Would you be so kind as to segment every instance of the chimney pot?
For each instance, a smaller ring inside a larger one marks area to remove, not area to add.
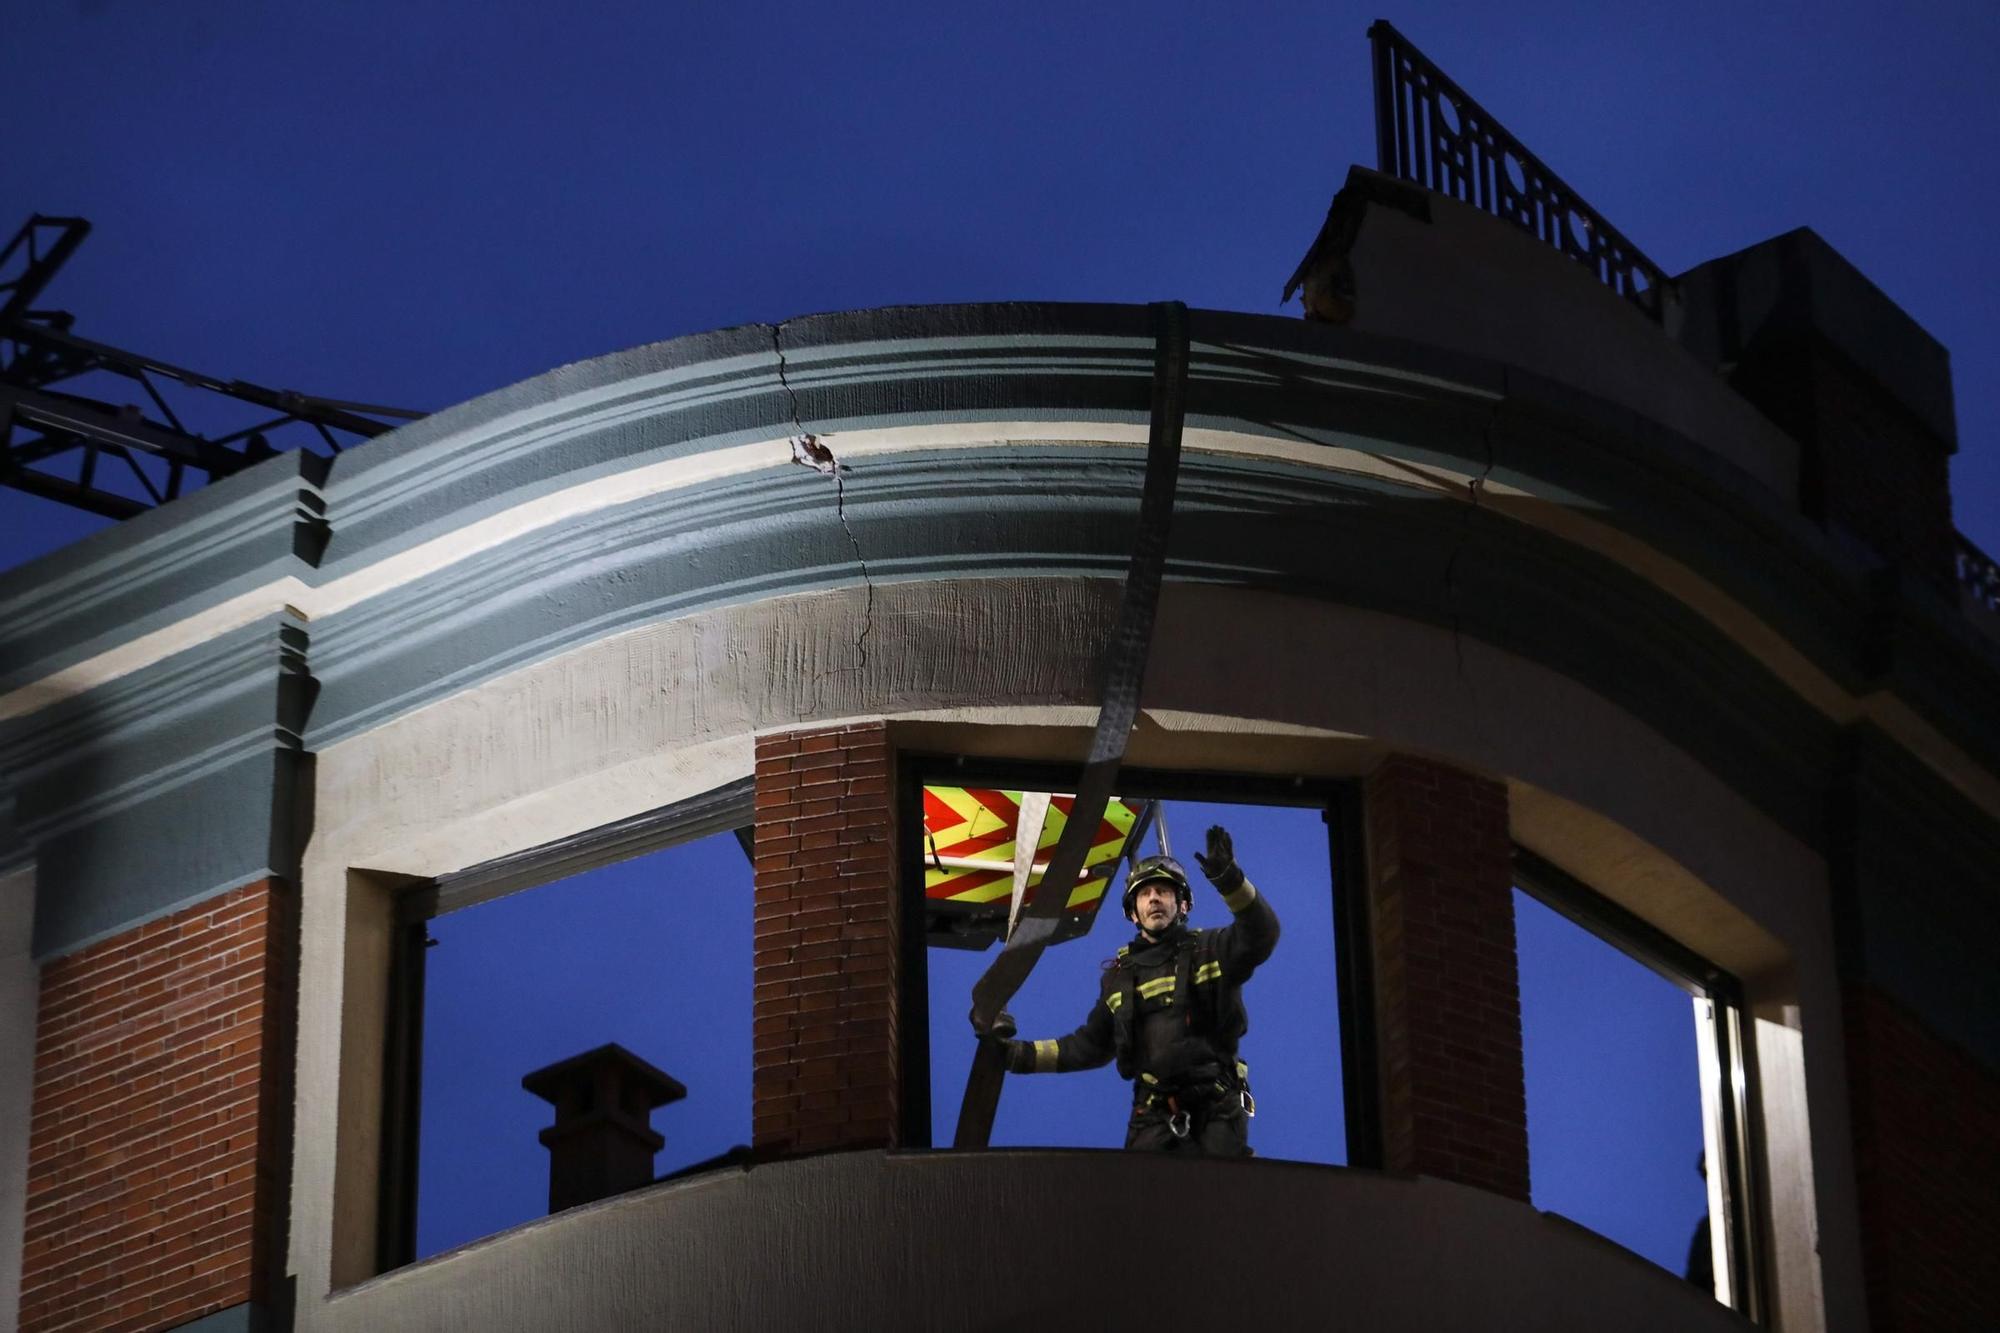
[[[686,1097],[685,1086],[616,1043],[610,1043],[534,1071],[523,1077],[521,1087],[555,1106],[556,1122],[537,1137],[551,1153],[549,1207],[551,1213],[650,1184],[654,1178],[653,1158],[665,1140],[650,1127],[651,1110]]]

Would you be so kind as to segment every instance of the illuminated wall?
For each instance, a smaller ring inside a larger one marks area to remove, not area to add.
[[[992,1191],[1028,1236],[1113,1214],[1151,1162],[897,1155],[897,1089],[895,947],[835,991],[875,1045],[838,1052],[846,1120],[783,1121],[777,1102],[818,1091],[812,1053],[766,1063],[788,1071],[757,1131],[778,1160],[638,1192],[379,1277],[384,1034],[397,893],[754,779],[796,732],[866,735],[889,773],[899,752],[1074,761],[1091,724],[1096,663],[1134,533],[1154,350],[1140,307],[1011,305],[858,312],[698,335],[564,368],[416,423],[339,458],[326,474],[285,455],[0,579],[0,775],[8,799],[0,892],[33,904],[33,938],[2,962],[52,988],[71,961],[267,879],[298,900],[297,1023],[259,1034],[293,1052],[297,1101],[255,1118],[288,1167],[255,1176],[252,1211],[275,1222],[240,1239],[245,1281],[200,1308],[244,1320],[287,1282],[297,1327],[380,1329],[557,1309],[608,1323],[666,1309],[709,1323],[822,1308],[935,1317],[972,1291],[998,1319],[1042,1310],[1032,1286],[967,1286],[957,1219],[966,1191]],[[1800,514],[1789,440],[1608,292],[1563,286],[1475,219],[1397,216],[1360,242],[1364,315],[1349,329],[1195,311],[1184,460],[1145,708],[1129,757],[1149,768],[1370,781],[1436,764],[1499,818],[1480,844],[1519,843],[1741,981],[1763,1283],[1786,1328],[1854,1328],[1924,1264],[1880,1255],[1878,1220],[1900,1207],[1882,1137],[1921,1132],[1925,1111],[1850,1077],[1908,1027],[1951,1052],[1954,1095],[1991,1110],[2000,1029],[1989,994],[2000,773],[1992,645],[1925,585],[1883,579],[1868,555]],[[1685,1287],[1505,1198],[1512,1168],[1453,1185],[1415,1149],[1416,1178],[1260,1163],[1145,1184],[1240,1203],[1242,1264],[1332,1276],[1271,1310],[1338,1309],[1373,1327],[1420,1327],[1477,1309],[1491,1327],[1728,1325]],[[1524,370],[1449,314],[1473,299],[1563,321]],[[1390,1243],[1416,1217],[1500,1258],[1445,1290],[1423,1245]],[[1393,279],[1422,290],[1438,330],[1371,328],[1366,294]],[[29,1274],[47,1271],[49,1217],[0,1170]],[[904,886],[887,858],[850,878],[890,931]],[[1476,293],[1422,262],[1426,245],[1493,252]],[[746,1247],[786,1253],[755,1295],[736,1282]],[[1125,1308],[1118,1291],[1077,1286],[1063,1297],[1101,1313]],[[1691,385],[1686,410],[1659,407],[1659,384]],[[793,836],[756,811],[757,842]],[[32,1073],[0,1064],[11,1097]],[[110,1170],[107,1200],[139,1188]]]

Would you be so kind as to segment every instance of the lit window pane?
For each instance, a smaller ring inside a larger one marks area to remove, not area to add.
[[[1693,1009],[1688,994],[1616,948],[1518,890],[1515,895],[1533,1203],[1539,1208],[1562,1214],[1681,1276],[1685,1274],[1696,1229],[1707,1215],[1708,1199],[1700,1169],[1703,1152],[1702,1107]]]
[[[428,923],[437,945],[426,951],[416,1258],[546,1215],[551,1157],[536,1136],[554,1120],[553,1107],[520,1087],[523,1074],[614,1041],[687,1086],[687,1098],[653,1112],[652,1126],[666,1141],[654,1160],[656,1176],[713,1158],[750,1139],[752,898],[750,866],[733,834],[719,834],[452,913]]]
[[[1218,927],[1230,924],[1229,910],[1202,878],[1193,857],[1211,823],[1230,829],[1239,861],[1277,911],[1283,928],[1277,950],[1244,988],[1251,1024],[1239,1053],[1249,1064],[1258,1113],[1250,1128],[1250,1145],[1259,1157],[1338,1163],[1346,1162],[1330,855],[1326,823],[1320,809],[1171,801],[1163,803],[1172,851],[1188,867],[1195,889],[1194,926]],[[1110,1067],[1059,1075],[1009,1076],[1005,1081],[991,1139],[992,1145],[1122,1148],[1132,1099],[1131,1087]],[[1124,882],[1122,870],[1106,890],[1098,918],[1085,936],[1049,948],[1010,1007],[1024,1039],[1061,1037],[1082,1023],[1098,995],[1103,962],[1136,933],[1118,909]],[[942,1148],[951,1144],[975,1044],[967,1020],[972,986],[997,955],[998,944],[982,952],[939,947],[928,950],[933,1143]],[[1145,855],[1157,850],[1156,833],[1147,831],[1140,846]]]

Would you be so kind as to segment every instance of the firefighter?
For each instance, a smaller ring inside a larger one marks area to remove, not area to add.
[[[1013,1020],[1003,1012],[982,1039],[1002,1043],[1010,1073],[1048,1073],[1097,1068],[1114,1059],[1121,1076],[1133,1082],[1134,1101],[1125,1147],[1213,1156],[1248,1156],[1247,1121],[1254,1111],[1246,1067],[1236,1056],[1248,1023],[1240,988],[1270,955],[1280,934],[1277,917],[1236,863],[1228,831],[1214,825],[1196,862],[1234,915],[1233,924],[1215,930],[1187,926],[1193,894],[1187,873],[1176,859],[1162,854],[1141,859],[1132,867],[1123,897],[1124,912],[1139,933],[1105,964],[1098,998],[1081,1027],[1060,1039],[1015,1040]]]

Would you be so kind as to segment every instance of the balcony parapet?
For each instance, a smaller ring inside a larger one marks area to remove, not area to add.
[[[1124,1327],[1138,1308],[1172,1307],[1177,1322],[1251,1328],[1362,1327],[1383,1330],[1617,1328],[1637,1333],[1745,1329],[1738,1317],[1686,1282],[1570,1222],[1487,1192],[1435,1180],[1295,1163],[1188,1161],[1102,1151],[1005,1150],[977,1153],[843,1152],[679,1179],[535,1222],[334,1294],[300,1300],[300,1330],[411,1330],[438,1327]]]

